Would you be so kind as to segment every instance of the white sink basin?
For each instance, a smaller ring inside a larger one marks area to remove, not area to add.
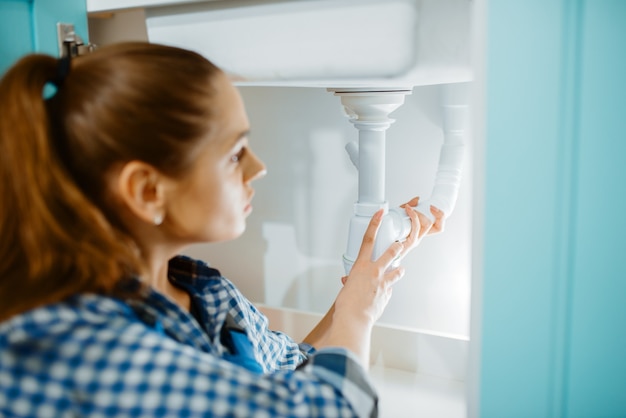
[[[149,41],[179,46],[197,51],[242,80],[239,84],[332,87],[346,87],[409,88],[420,85],[469,81],[471,77],[469,58],[470,0],[264,0],[260,1],[126,0],[115,3],[111,0],[88,0],[89,11],[111,10],[113,2],[118,8],[145,7]]]

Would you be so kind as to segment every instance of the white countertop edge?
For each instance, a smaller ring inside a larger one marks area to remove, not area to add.
[[[372,354],[369,375],[379,395],[379,418],[405,418],[426,417],[449,418],[465,418],[467,414],[465,372],[466,357],[469,341],[467,337],[416,329],[388,324],[376,324],[372,338]],[[271,329],[284,332],[299,342],[320,319],[323,315],[287,308],[279,308],[259,304],[255,304],[269,319]]]
[[[467,418],[466,386],[464,382],[456,381],[439,377],[393,369],[380,366],[375,366],[370,369],[369,374],[379,396],[379,418],[408,418],[425,417],[448,418]]]
[[[461,336],[433,331],[419,330],[398,326],[383,324],[377,324],[373,329],[370,362],[373,368],[392,369],[415,374],[426,375],[458,382],[465,382],[469,347],[469,337]],[[301,341],[324,315],[285,308],[280,308],[257,304],[255,305],[268,317],[270,329],[286,333],[296,341]]]

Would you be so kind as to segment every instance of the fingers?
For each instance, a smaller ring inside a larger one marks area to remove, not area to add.
[[[440,210],[434,206],[430,205],[430,210],[434,217],[435,217],[435,221],[432,227],[428,233],[431,234],[435,234],[443,231],[444,225],[444,212]]]
[[[390,271],[385,274],[385,283],[389,290],[392,288],[390,287],[396,284],[400,279],[404,277],[405,271],[404,267],[401,266],[397,268]]]
[[[381,255],[377,261],[377,263],[380,263],[383,270],[386,270],[392,263],[395,259],[401,255],[405,247],[404,243],[398,242],[396,241],[390,245],[388,249]]]
[[[400,207],[404,208],[411,219],[412,225],[412,230],[407,239],[411,239],[410,245],[418,241],[426,234],[430,231],[434,224],[430,219],[430,218],[423,214],[418,211],[410,211],[407,209],[417,207],[419,203],[419,196],[415,197],[408,202],[400,206]],[[435,217],[437,220],[437,216],[443,217],[443,212],[431,205],[431,211]],[[418,223],[417,228],[414,229],[415,225],[413,223],[413,212],[417,212],[417,217]],[[413,230],[420,231],[416,234],[413,233]],[[436,214],[433,210],[438,211]],[[411,247],[408,244],[407,247]]]
[[[418,217],[420,222],[419,228],[418,239],[420,239],[427,233],[428,233],[434,224],[433,223],[427,216],[418,211],[416,211]]]
[[[374,247],[376,237],[382,218],[384,210],[380,209],[373,215],[368,226],[364,235],[357,259],[371,259]]]
[[[396,284],[399,280],[403,278],[405,274],[405,268],[401,266],[392,269],[384,274],[382,282],[383,287],[387,292],[391,293],[391,287]],[[344,287],[348,280],[348,276],[341,276],[341,282]]]
[[[384,278],[387,286],[391,287],[404,276],[405,272],[405,268],[401,266],[397,268],[390,271],[386,273]],[[348,276],[342,276],[341,281],[342,285],[346,286],[345,285],[348,279]]]
[[[418,232],[420,229],[421,224],[420,220],[418,216],[418,212],[409,205],[405,205],[405,210],[410,220],[411,224],[411,231],[407,236],[404,242],[404,248],[402,256],[410,250],[412,249],[418,238]]]
[[[415,197],[408,202],[402,205],[399,206],[403,208],[404,208],[407,206],[414,207],[418,206],[419,202],[419,196],[417,197]]]

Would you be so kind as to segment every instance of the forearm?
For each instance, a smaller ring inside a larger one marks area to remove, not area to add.
[[[309,334],[302,341],[319,349],[326,347],[342,347],[347,349],[353,353],[357,357],[364,368],[368,368],[371,337],[371,327],[367,320],[360,321],[341,318],[336,318],[334,303],[325,315]]]
[[[333,302],[330,308],[325,315],[320,321],[309,333],[302,341],[316,348],[318,348],[319,343],[324,337],[328,331],[332,323],[332,318],[334,314],[334,310],[335,306]]]
[[[390,268],[393,261],[403,252],[404,244],[397,242],[392,244],[375,260],[371,260],[377,231],[383,215],[383,211],[379,209],[372,217],[364,236],[359,254],[348,275],[342,282],[344,286],[339,292],[334,304],[326,315],[307,337],[308,341],[314,342],[318,348],[327,347],[342,347],[348,350],[358,357],[359,361],[364,368],[369,367],[369,358],[372,327],[376,321],[381,315],[391,296],[391,286],[402,277],[404,270],[400,267]],[[416,214],[412,219],[411,233],[416,233],[419,224]]]
[[[317,348],[320,349],[326,347],[341,347],[346,349],[353,353],[358,359],[362,367],[369,369],[372,324],[367,321],[356,320],[353,318],[344,318],[338,317],[335,313],[332,323],[324,335],[318,342]]]

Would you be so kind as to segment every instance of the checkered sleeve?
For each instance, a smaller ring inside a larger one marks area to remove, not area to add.
[[[320,377],[324,381],[334,386],[348,401],[352,407],[356,416],[361,417],[376,417],[378,413],[378,398],[373,386],[364,370],[351,352],[341,348],[323,348],[298,368]]]
[[[248,337],[255,348],[256,359],[266,372],[271,372],[279,370],[293,370],[315,351],[310,345],[302,343],[298,344],[287,334],[269,329],[269,322],[266,316],[261,312],[227,279],[221,278],[223,283],[222,287],[229,293],[229,302],[231,306],[230,313],[242,328],[247,330]]]
[[[140,322],[131,322],[113,328],[109,322],[101,326],[71,327],[67,332],[22,344],[13,344],[9,350],[0,350],[0,412],[21,416],[59,416],[122,417],[150,416],[169,417],[193,416],[238,417],[330,417],[371,416],[376,407],[376,396],[364,372],[344,349],[322,349],[298,369],[258,375],[215,356],[174,340]]]
[[[305,361],[312,350],[305,345],[296,343],[291,337],[281,332],[269,330],[268,319],[251,304],[248,304],[248,314],[250,317],[250,322],[249,326],[256,332],[250,333],[250,338],[258,349],[260,363],[270,372],[283,369],[292,370]]]

